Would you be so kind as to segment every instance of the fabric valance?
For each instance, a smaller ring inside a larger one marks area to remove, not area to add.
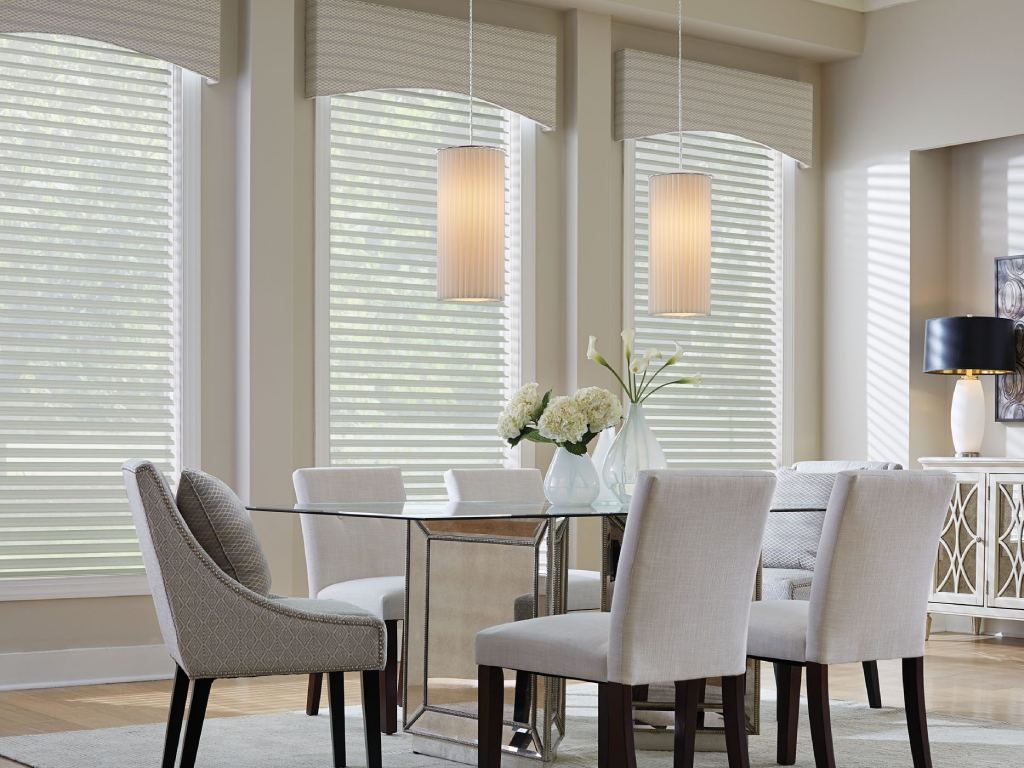
[[[219,0],[2,0],[3,9],[0,13],[0,33],[34,33],[69,35],[101,41],[161,59],[215,80],[220,77],[220,40],[221,4]]]
[[[712,131],[736,135],[761,143],[793,158],[805,166],[811,166],[813,159],[813,86],[808,83],[754,73],[684,59],[683,66],[683,129],[687,131]],[[615,121],[616,139],[628,139],[677,131],[677,58],[625,48],[616,53],[616,86]]]
[[[306,33],[306,96],[313,97],[387,88],[424,88],[468,93],[468,20],[352,0],[307,0]],[[553,35],[477,23],[474,27],[474,96],[528,117],[548,128],[557,127],[557,38]]]

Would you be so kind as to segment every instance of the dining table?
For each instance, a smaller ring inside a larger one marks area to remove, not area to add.
[[[406,527],[405,575],[406,594],[400,699],[403,731],[411,737],[414,752],[460,763],[476,764],[477,718],[477,670],[474,651],[476,634],[487,627],[525,618],[558,614],[566,612],[570,531],[574,520],[599,519],[602,527],[602,608],[610,611],[618,552],[628,514],[628,505],[558,506],[542,503],[420,501],[355,503],[337,502],[288,506],[251,504],[249,511],[389,520]],[[551,763],[566,732],[566,682],[561,679],[530,675],[508,679],[506,687],[516,692],[507,698],[502,750],[514,761]],[[672,688],[670,680],[659,697],[659,685],[635,691],[638,748],[672,750]],[[724,751],[724,738],[720,733],[720,708],[714,698],[714,686],[709,684],[698,735],[698,748]],[[760,665],[749,663],[746,708],[748,732],[758,733],[760,725]],[[760,599],[760,567],[754,597]]]

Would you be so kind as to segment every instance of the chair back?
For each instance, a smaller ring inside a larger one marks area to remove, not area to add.
[[[328,515],[300,515],[302,528],[310,597],[316,597],[321,590],[333,584],[356,579],[405,575],[406,526],[397,521],[345,518]],[[297,469],[292,475],[297,502],[301,504],[389,502],[405,502],[406,496],[400,468],[394,467],[377,467],[357,468],[326,467]]]
[[[954,485],[952,474],[932,471],[851,471],[838,474],[825,518],[810,597],[807,646],[807,660],[828,664],[921,656],[924,652],[926,616],[933,569],[941,531]]]
[[[472,502],[483,501],[532,503],[537,502],[544,502],[543,481],[540,470],[531,468],[522,469],[452,469],[445,472],[444,477],[449,500]]]
[[[746,637],[762,539],[776,479],[771,472],[660,470],[641,473],[627,517],[612,603],[609,645],[609,681],[633,685],[743,674],[746,664]]]

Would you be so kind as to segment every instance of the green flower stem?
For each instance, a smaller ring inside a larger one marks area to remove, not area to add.
[[[630,388],[623,380],[620,376],[611,366],[607,361],[603,361],[601,365],[611,372],[625,392],[631,401],[633,401],[633,394]]]
[[[693,384],[698,380],[697,377],[684,377],[680,379],[667,382],[655,388],[645,395],[637,402],[642,403],[652,395],[662,388],[675,384]]]

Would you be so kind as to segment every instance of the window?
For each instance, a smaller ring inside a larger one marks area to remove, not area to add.
[[[165,473],[179,470],[183,443],[183,320],[194,300],[183,295],[183,254],[195,232],[183,226],[183,91],[182,72],[171,65],[106,44],[75,38],[35,35],[0,35],[0,496],[0,590],[6,597],[27,597],[34,588],[48,595],[142,592],[143,565],[122,482],[120,464],[131,457],[151,458]],[[94,577],[91,581],[61,577]]]
[[[704,374],[701,387],[667,387],[645,404],[645,411],[671,465],[695,467],[774,468],[780,461],[782,429],[782,155],[761,145],[732,135],[687,133],[684,143],[684,168],[713,174],[712,233],[712,314],[706,317],[682,319],[649,316],[647,304],[647,229],[648,177],[654,173],[670,172],[678,169],[678,139],[674,134],[630,141],[626,199],[632,200],[633,214],[626,219],[633,224],[631,269],[627,268],[626,303],[637,331],[636,348],[651,346],[667,349],[678,340],[688,352],[679,370]]]
[[[475,142],[504,148],[507,153],[507,219],[506,300],[502,305],[439,303],[436,298],[435,241],[436,150],[448,146],[469,143],[469,99],[461,95],[421,91],[376,91],[321,99],[319,209],[321,264],[318,358],[318,439],[320,463],[341,466],[400,465],[410,498],[444,498],[443,472],[449,468],[511,465],[515,460],[496,433],[496,423],[508,391],[519,384],[522,353],[519,329],[520,241],[520,120],[505,110],[477,101],[474,107]]]

